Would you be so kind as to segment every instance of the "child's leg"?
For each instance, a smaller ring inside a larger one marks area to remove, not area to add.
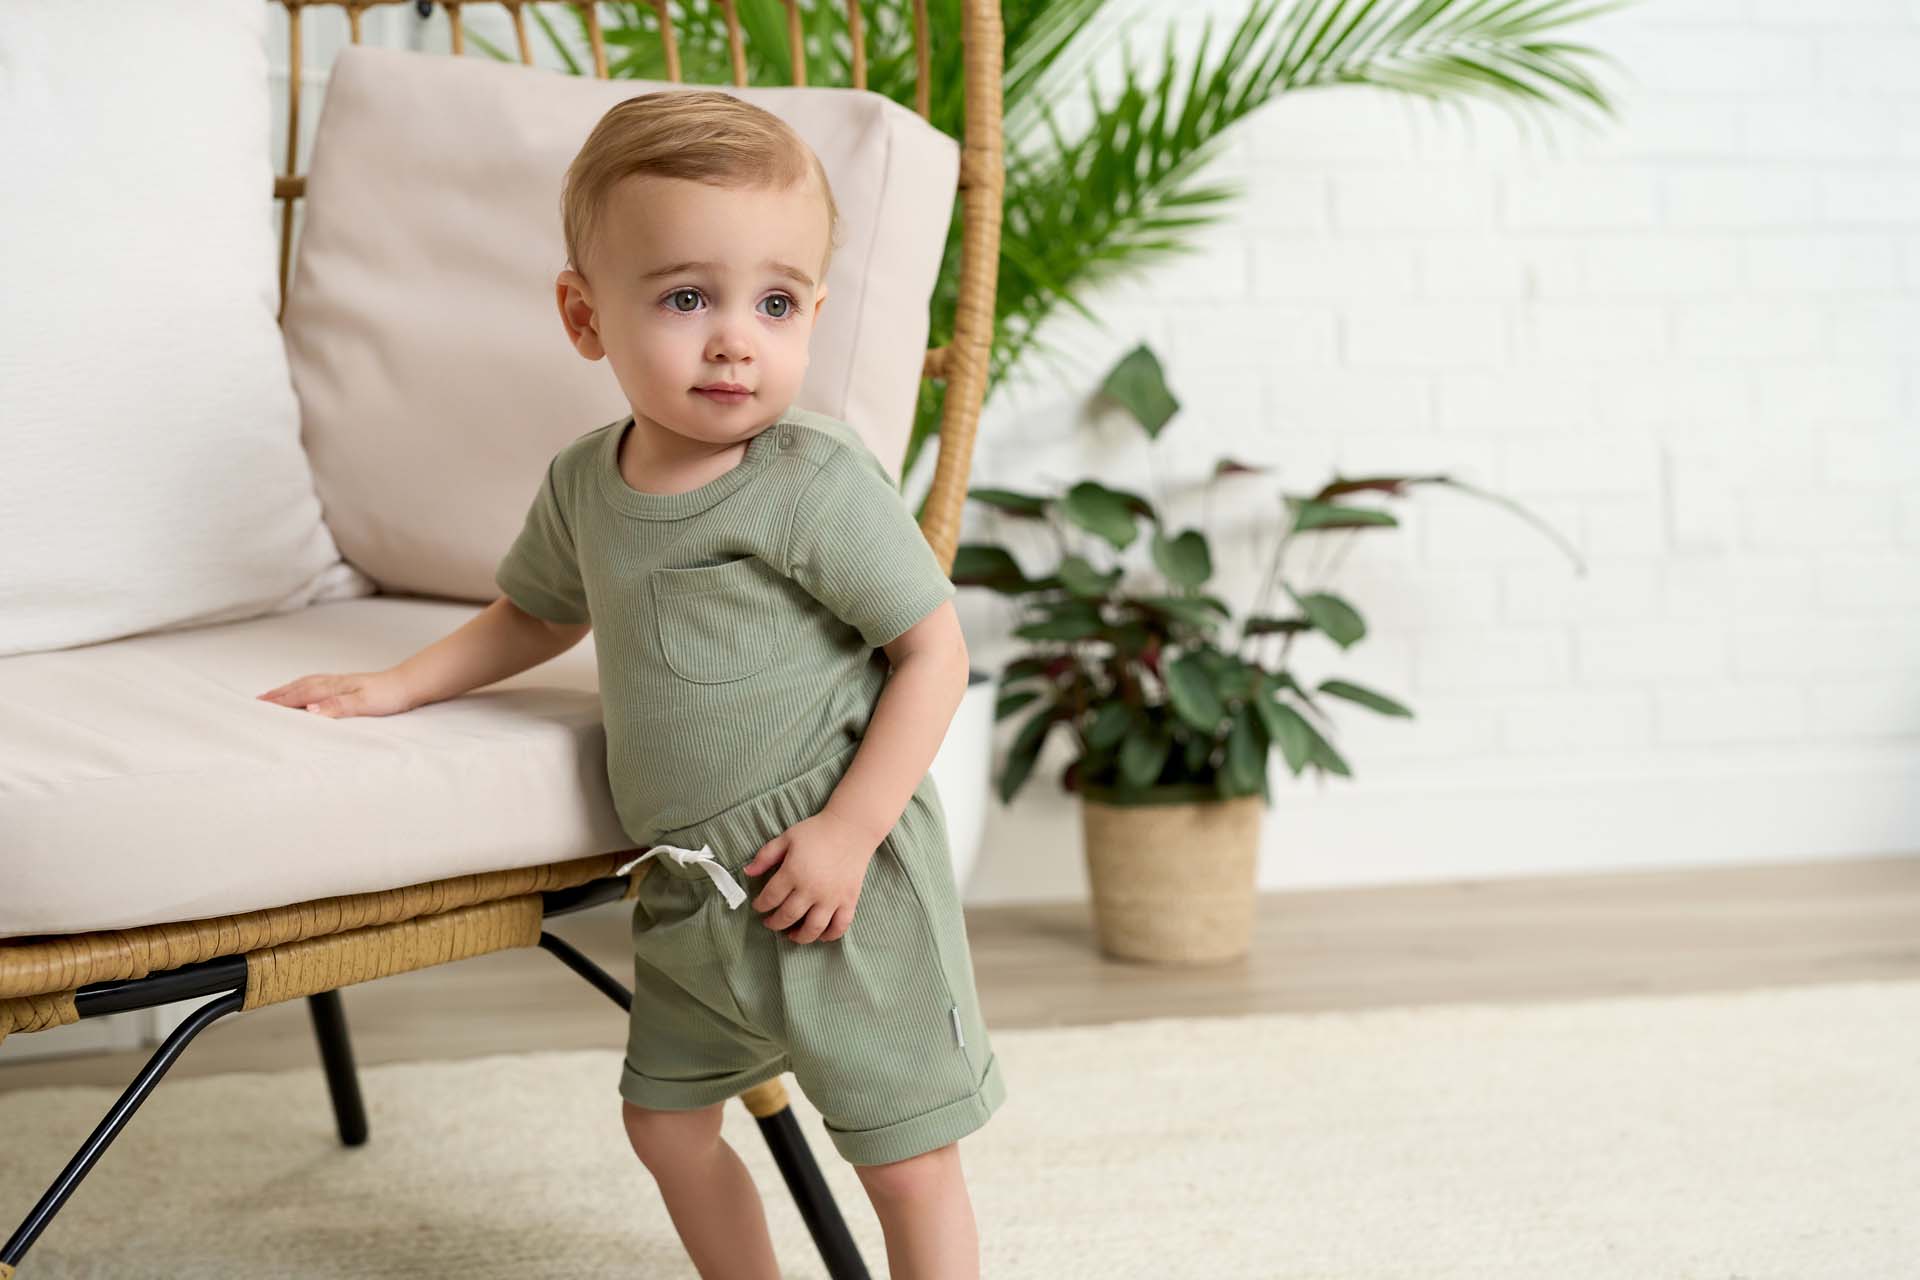
[[[879,1165],[854,1165],[883,1226],[891,1280],[979,1280],[980,1272],[977,1229],[961,1166],[957,1142],[914,1157]]]
[[[702,1280],[780,1280],[760,1196],[740,1156],[720,1137],[725,1101],[693,1110],[669,1111],[638,1107],[622,1099],[622,1119],[632,1146],[656,1181],[676,1229]]]

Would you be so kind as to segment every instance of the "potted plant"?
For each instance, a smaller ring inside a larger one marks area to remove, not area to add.
[[[1050,495],[976,486],[968,495],[1000,517],[1040,525],[1052,533],[1060,557],[1047,573],[1032,577],[1001,544],[965,542],[957,550],[952,579],[1010,597],[1025,617],[1012,634],[1035,645],[1002,668],[994,720],[1025,713],[996,786],[1004,803],[1027,781],[1050,731],[1064,725],[1076,752],[1058,780],[1078,796],[1099,947],[1115,957],[1165,963],[1215,962],[1245,955],[1250,941],[1259,828],[1269,793],[1268,754],[1276,745],[1291,774],[1352,775],[1332,740],[1334,698],[1387,716],[1413,716],[1399,700],[1349,680],[1329,677],[1310,688],[1288,669],[1294,643],[1330,642],[1344,653],[1366,636],[1366,622],[1351,602],[1330,590],[1289,580],[1285,555],[1296,542],[1396,528],[1395,516],[1364,498],[1404,498],[1417,485],[1444,485],[1502,502],[1552,532],[1512,502],[1445,475],[1390,475],[1334,479],[1310,494],[1286,493],[1256,600],[1242,615],[1208,587],[1214,572],[1207,533],[1172,526],[1146,497],[1088,479]],[[1111,369],[1101,392],[1127,410],[1153,443],[1178,409],[1151,351],[1141,345]],[[1206,483],[1258,475],[1268,469],[1222,458]],[[1122,554],[1144,546],[1144,575],[1130,579]],[[1285,595],[1278,611],[1264,605],[1276,585]],[[1222,644],[1222,628],[1237,623],[1233,646]],[[1583,574],[1577,553],[1554,534]]]

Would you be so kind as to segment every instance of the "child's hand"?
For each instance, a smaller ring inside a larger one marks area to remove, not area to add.
[[[793,929],[784,936],[797,943],[838,940],[850,927],[867,869],[876,847],[863,833],[833,813],[825,811],[797,823],[763,845],[742,869],[744,874],[757,874],[777,865],[781,866],[750,905],[757,911],[767,912],[762,922],[775,930]]]
[[[390,670],[379,672],[307,675],[259,695],[255,698],[333,718],[366,715],[381,716],[408,711],[414,704],[409,693],[397,676]]]

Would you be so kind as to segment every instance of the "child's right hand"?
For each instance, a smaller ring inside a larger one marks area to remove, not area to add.
[[[412,708],[413,702],[399,678],[390,668],[386,671],[342,674],[317,674],[307,675],[259,695],[257,699],[334,718],[365,715],[382,716],[404,712]]]

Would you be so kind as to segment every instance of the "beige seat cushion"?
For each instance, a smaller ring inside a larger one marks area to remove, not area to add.
[[[305,672],[379,670],[449,632],[475,614],[471,605],[368,596],[318,605],[300,612],[0,660],[0,937],[119,928],[220,915],[334,895],[391,888],[455,875],[546,863],[628,848],[609,797],[593,637],[550,662],[487,688],[395,716],[333,719],[256,700],[255,695]]]
[[[491,573],[515,534],[547,460],[563,444],[630,411],[607,363],[583,361],[566,340],[554,300],[554,277],[566,265],[558,198],[564,169],[604,110],[632,95],[684,86],[633,80],[601,81],[492,61],[360,46],[338,55],[314,135],[305,214],[283,328],[308,452],[328,525],[347,559],[390,592],[486,602],[497,594]],[[928,333],[928,308],[955,205],[959,143],[884,96],[847,88],[727,88],[790,122],[826,165],[841,215],[840,242],[826,281],[832,295],[813,334],[810,364],[797,404],[850,422],[889,469],[898,469],[909,437]]]

